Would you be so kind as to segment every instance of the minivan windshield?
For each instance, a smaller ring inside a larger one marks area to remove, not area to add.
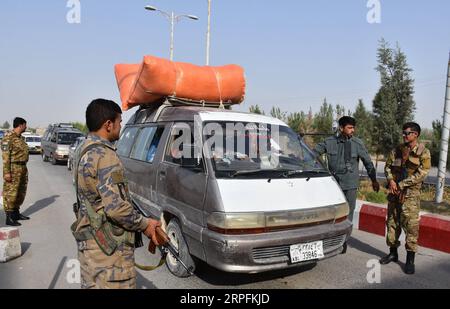
[[[244,177],[251,178],[289,178],[330,176],[329,173],[306,144],[293,130],[286,126],[281,126],[262,123],[257,124],[251,123],[220,122],[206,123],[204,128],[205,154],[211,161],[217,178],[225,178]]]
[[[78,137],[83,136],[81,133],[69,132],[59,132],[57,136],[57,144],[64,145],[70,145],[74,143]]]

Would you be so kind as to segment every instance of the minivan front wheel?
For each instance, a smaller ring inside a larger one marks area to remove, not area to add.
[[[57,163],[57,161],[54,155],[55,154],[51,154],[51,163],[52,165],[56,165]]]
[[[187,244],[182,234],[180,224],[178,220],[174,218],[169,223],[167,227],[167,233],[169,237],[171,243],[178,251],[180,257],[184,264],[194,273],[195,267],[195,263],[192,257],[189,252]],[[171,253],[168,253],[166,260],[166,265],[171,273],[178,277],[189,277],[190,275],[188,271],[179,263]]]
[[[48,161],[48,157],[46,156],[44,151],[42,151],[42,158],[44,162],[47,162]]]

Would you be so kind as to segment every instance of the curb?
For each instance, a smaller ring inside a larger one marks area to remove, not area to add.
[[[450,217],[420,212],[419,231],[418,245],[420,246],[448,253],[450,253]],[[381,236],[386,237],[386,229],[385,222],[387,215],[387,205],[371,203],[364,201],[358,200],[355,209],[353,223],[353,228]],[[403,242],[405,235],[403,230],[400,239]]]

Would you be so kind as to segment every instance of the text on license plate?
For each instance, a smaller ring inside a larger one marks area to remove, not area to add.
[[[290,245],[290,252],[291,262],[294,263],[311,260],[323,258],[324,257],[323,250],[323,241],[317,241],[313,242],[307,243],[302,244]]]

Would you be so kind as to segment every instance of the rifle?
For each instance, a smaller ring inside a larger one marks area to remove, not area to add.
[[[177,249],[176,249],[170,241],[170,240],[167,234],[159,227],[156,228],[157,237],[164,239],[165,243],[159,247],[162,256],[166,257],[168,253],[172,254],[172,255],[189,274],[189,275],[193,275],[194,274],[192,268],[187,266],[182,260]],[[150,253],[153,245],[154,246],[155,246],[151,240],[150,239],[149,248]]]
[[[173,245],[170,241],[170,239],[166,233],[164,232],[162,228],[158,227],[157,226],[156,231],[157,237],[163,245],[158,246],[159,251],[160,249],[161,257],[160,262],[155,266],[145,266],[135,263],[135,266],[140,269],[146,271],[150,271],[155,269],[161,266],[165,263],[167,254],[171,254],[190,275],[194,275],[192,268],[186,266],[186,265],[182,260],[177,249]],[[155,245],[150,238],[148,249],[149,253],[155,254],[156,245]],[[145,217],[148,218],[150,217],[133,201],[132,202],[134,208]],[[143,246],[142,241],[142,233],[136,233],[136,244],[142,244],[139,246]]]

